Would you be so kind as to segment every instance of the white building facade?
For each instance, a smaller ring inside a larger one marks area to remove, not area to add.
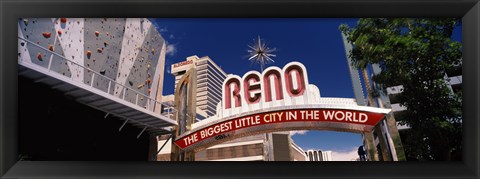
[[[305,153],[307,159],[305,160],[308,161],[332,161],[332,151],[328,151],[314,150],[307,150]]]
[[[171,72],[175,77],[175,89],[178,82],[188,70],[192,68],[196,68],[197,72],[197,89],[196,104],[197,108],[206,113],[205,119],[206,118],[216,114],[216,108],[217,104],[221,101],[222,84],[227,75],[216,63],[207,56],[199,58],[198,56],[190,56],[184,61],[178,63],[172,64],[171,68]]]

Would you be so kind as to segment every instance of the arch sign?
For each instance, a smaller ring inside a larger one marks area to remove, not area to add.
[[[354,100],[349,98],[328,98],[320,97],[320,91],[316,86],[308,83],[307,71],[304,65],[298,62],[290,62],[282,69],[275,67],[269,67],[262,73],[255,71],[248,72],[242,77],[235,75],[230,75],[224,80],[222,88],[222,100],[217,106],[217,114],[192,125],[191,130],[177,137],[175,144],[180,148],[187,151],[192,150],[198,150],[241,137],[269,132],[296,130],[329,130],[361,133],[362,132],[369,132],[392,110],[388,109],[358,106]]]

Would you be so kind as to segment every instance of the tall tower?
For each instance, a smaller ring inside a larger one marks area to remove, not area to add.
[[[199,57],[194,55],[194,56],[187,57],[186,61],[183,61],[178,63],[172,64],[171,68],[171,72],[175,77],[175,87],[176,89],[178,81],[182,78],[186,71],[192,68],[196,68],[197,73],[196,84],[197,91],[196,96],[196,107],[202,111],[206,113],[206,116],[200,116],[196,119],[201,120],[205,118],[212,116],[216,114],[216,109],[217,105],[221,100],[222,84],[227,75],[216,63],[207,56],[199,58]],[[199,110],[197,113],[201,113]]]
[[[367,150],[368,158],[371,160],[386,160],[401,161],[406,159],[400,137],[393,114],[388,114],[375,128],[371,133],[362,133],[364,145]],[[347,40],[345,35],[341,33],[347,57],[347,61],[349,68],[354,94],[358,105],[366,105],[363,89],[359,75],[358,69],[355,68],[352,64],[352,59],[348,55],[352,49],[352,45]],[[390,101],[388,97],[379,86],[374,84],[372,88],[375,94],[374,99],[374,104],[369,104],[369,105],[382,108],[391,108]],[[374,74],[378,74],[381,70],[377,64],[372,64],[371,66]]]

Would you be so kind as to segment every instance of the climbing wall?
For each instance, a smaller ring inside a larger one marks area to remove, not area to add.
[[[120,84],[124,84],[129,86],[133,86],[133,81],[127,81],[129,75],[131,70],[133,70],[135,61],[137,60],[137,56],[142,48],[141,44],[142,45],[145,38],[148,33],[148,29],[150,28],[151,24],[150,22],[145,23],[145,20],[131,19],[126,19],[125,32],[123,38],[121,57],[119,63],[117,80]],[[124,94],[122,94],[123,87],[119,85],[116,85],[115,90],[115,95],[119,96]],[[133,98],[130,96],[129,94],[129,98]]]
[[[115,80],[117,76],[116,77],[121,52],[122,43],[125,25],[125,18],[90,18],[85,20],[85,32],[84,36],[85,42],[84,47],[86,52],[84,65],[101,74],[111,79]],[[108,90],[108,82],[107,78],[94,78],[93,86],[105,92]],[[92,78],[92,72],[87,71],[84,79],[89,85]],[[110,93],[113,94],[114,84],[111,84],[111,88]]]
[[[56,55],[51,55],[52,61],[51,68],[55,71],[65,76],[71,77],[78,81],[80,81],[80,76],[82,72],[82,70],[80,67],[67,62],[61,57]],[[56,37],[55,42],[53,46],[54,50],[54,52],[60,55],[65,56],[65,52],[64,52],[60,41],[61,37]],[[73,77],[72,74],[71,69],[74,69],[75,75],[77,77]]]
[[[73,75],[71,76],[74,81],[83,82],[84,69],[79,65],[83,64],[83,19],[81,18],[53,18],[52,21],[54,22],[55,32],[56,37],[60,40],[60,46],[63,48],[64,52],[63,56],[68,59],[76,63],[76,64],[70,62],[66,63],[69,67],[71,71],[70,71]]]
[[[150,95],[153,82],[153,74],[155,74],[155,68],[158,62],[160,54],[160,50],[163,43],[163,39],[160,39],[159,36],[154,33],[155,28],[150,28],[147,32],[142,45],[138,47],[139,51],[134,61],[132,68],[127,76],[127,86],[133,88],[146,94]],[[125,99],[135,103],[136,97],[133,92],[126,92]],[[138,99],[138,103],[145,106],[145,101],[142,97]]]
[[[163,84],[164,74],[167,74],[162,72],[164,72],[165,63],[165,59],[164,58],[166,54],[166,43],[160,43],[161,47],[159,50],[159,58],[157,61],[156,66],[154,69],[153,81],[151,86],[151,90],[150,97],[153,98],[157,97],[156,101],[161,101],[162,92],[163,88]],[[154,35],[159,37],[158,38],[163,40],[159,34]]]
[[[19,40],[20,44],[19,49],[19,59],[25,59],[33,63],[41,66],[47,68],[51,59],[52,61],[51,66],[51,70],[69,77],[71,76],[70,69],[66,62],[59,57],[50,52],[54,52],[60,55],[64,55],[63,49],[60,46],[59,39],[55,31],[53,19],[45,18],[24,18],[19,20],[19,36],[34,43],[49,50],[45,50],[41,48],[34,45],[28,43],[22,40]]]
[[[121,97],[124,85],[156,100],[156,94],[161,95],[163,80],[165,57],[165,41],[149,20],[144,18],[39,18],[19,19],[18,26],[19,30],[18,35],[47,49],[45,50],[20,40],[18,44],[18,50],[19,60],[30,62],[46,68],[52,59],[51,70],[62,74],[82,83],[91,85],[93,72],[100,74],[94,76],[92,86],[107,93],[109,80],[107,78],[111,79],[122,85],[111,83],[110,94]],[[127,90],[125,99],[133,103],[137,100],[135,92]],[[47,50],[54,52],[88,69],[87,70],[48,52]],[[147,100],[140,96],[137,103],[141,106],[145,106]]]
[[[18,43],[18,60],[20,61],[24,61],[29,63],[33,63],[31,58],[29,50],[28,50],[26,42],[24,40],[20,40],[19,38]],[[26,38],[24,34],[23,35],[24,31],[21,27],[19,22],[18,27],[18,37],[21,37]],[[23,22],[23,20],[21,19],[19,20]],[[26,28],[25,31],[26,33]]]

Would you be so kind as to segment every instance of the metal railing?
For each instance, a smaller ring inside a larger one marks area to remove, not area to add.
[[[125,95],[128,91],[132,91],[135,95],[135,102],[134,104],[143,108],[147,109],[148,111],[155,112],[156,105],[160,105],[159,108],[159,114],[166,116],[171,116],[171,112],[172,113],[176,111],[173,106],[165,102],[160,102],[142,93],[124,85],[102,74],[71,60],[70,60],[59,54],[52,51],[33,42],[28,40],[21,37],[18,37],[19,40],[22,40],[46,51],[46,52],[59,57],[66,62],[68,62],[73,65],[83,68],[84,72],[88,72],[88,73],[92,72],[92,76],[90,81],[90,87],[95,88],[93,85],[95,78],[102,78],[108,80],[108,87],[106,93],[111,96],[121,99],[128,102],[133,103],[125,99]],[[112,83],[121,87],[122,93],[118,96],[116,96],[112,93],[114,92],[110,93],[112,87]],[[52,61],[56,58],[49,58],[48,65],[46,69],[50,72],[60,73],[51,70]],[[146,106],[141,106],[138,103],[139,98],[146,98]],[[162,104],[167,111],[162,112]],[[74,80],[73,75],[72,75],[71,79]],[[37,65],[41,67],[43,66]],[[104,90],[98,89],[102,91]],[[66,76],[62,74],[61,75]],[[82,83],[84,82],[79,82]]]

